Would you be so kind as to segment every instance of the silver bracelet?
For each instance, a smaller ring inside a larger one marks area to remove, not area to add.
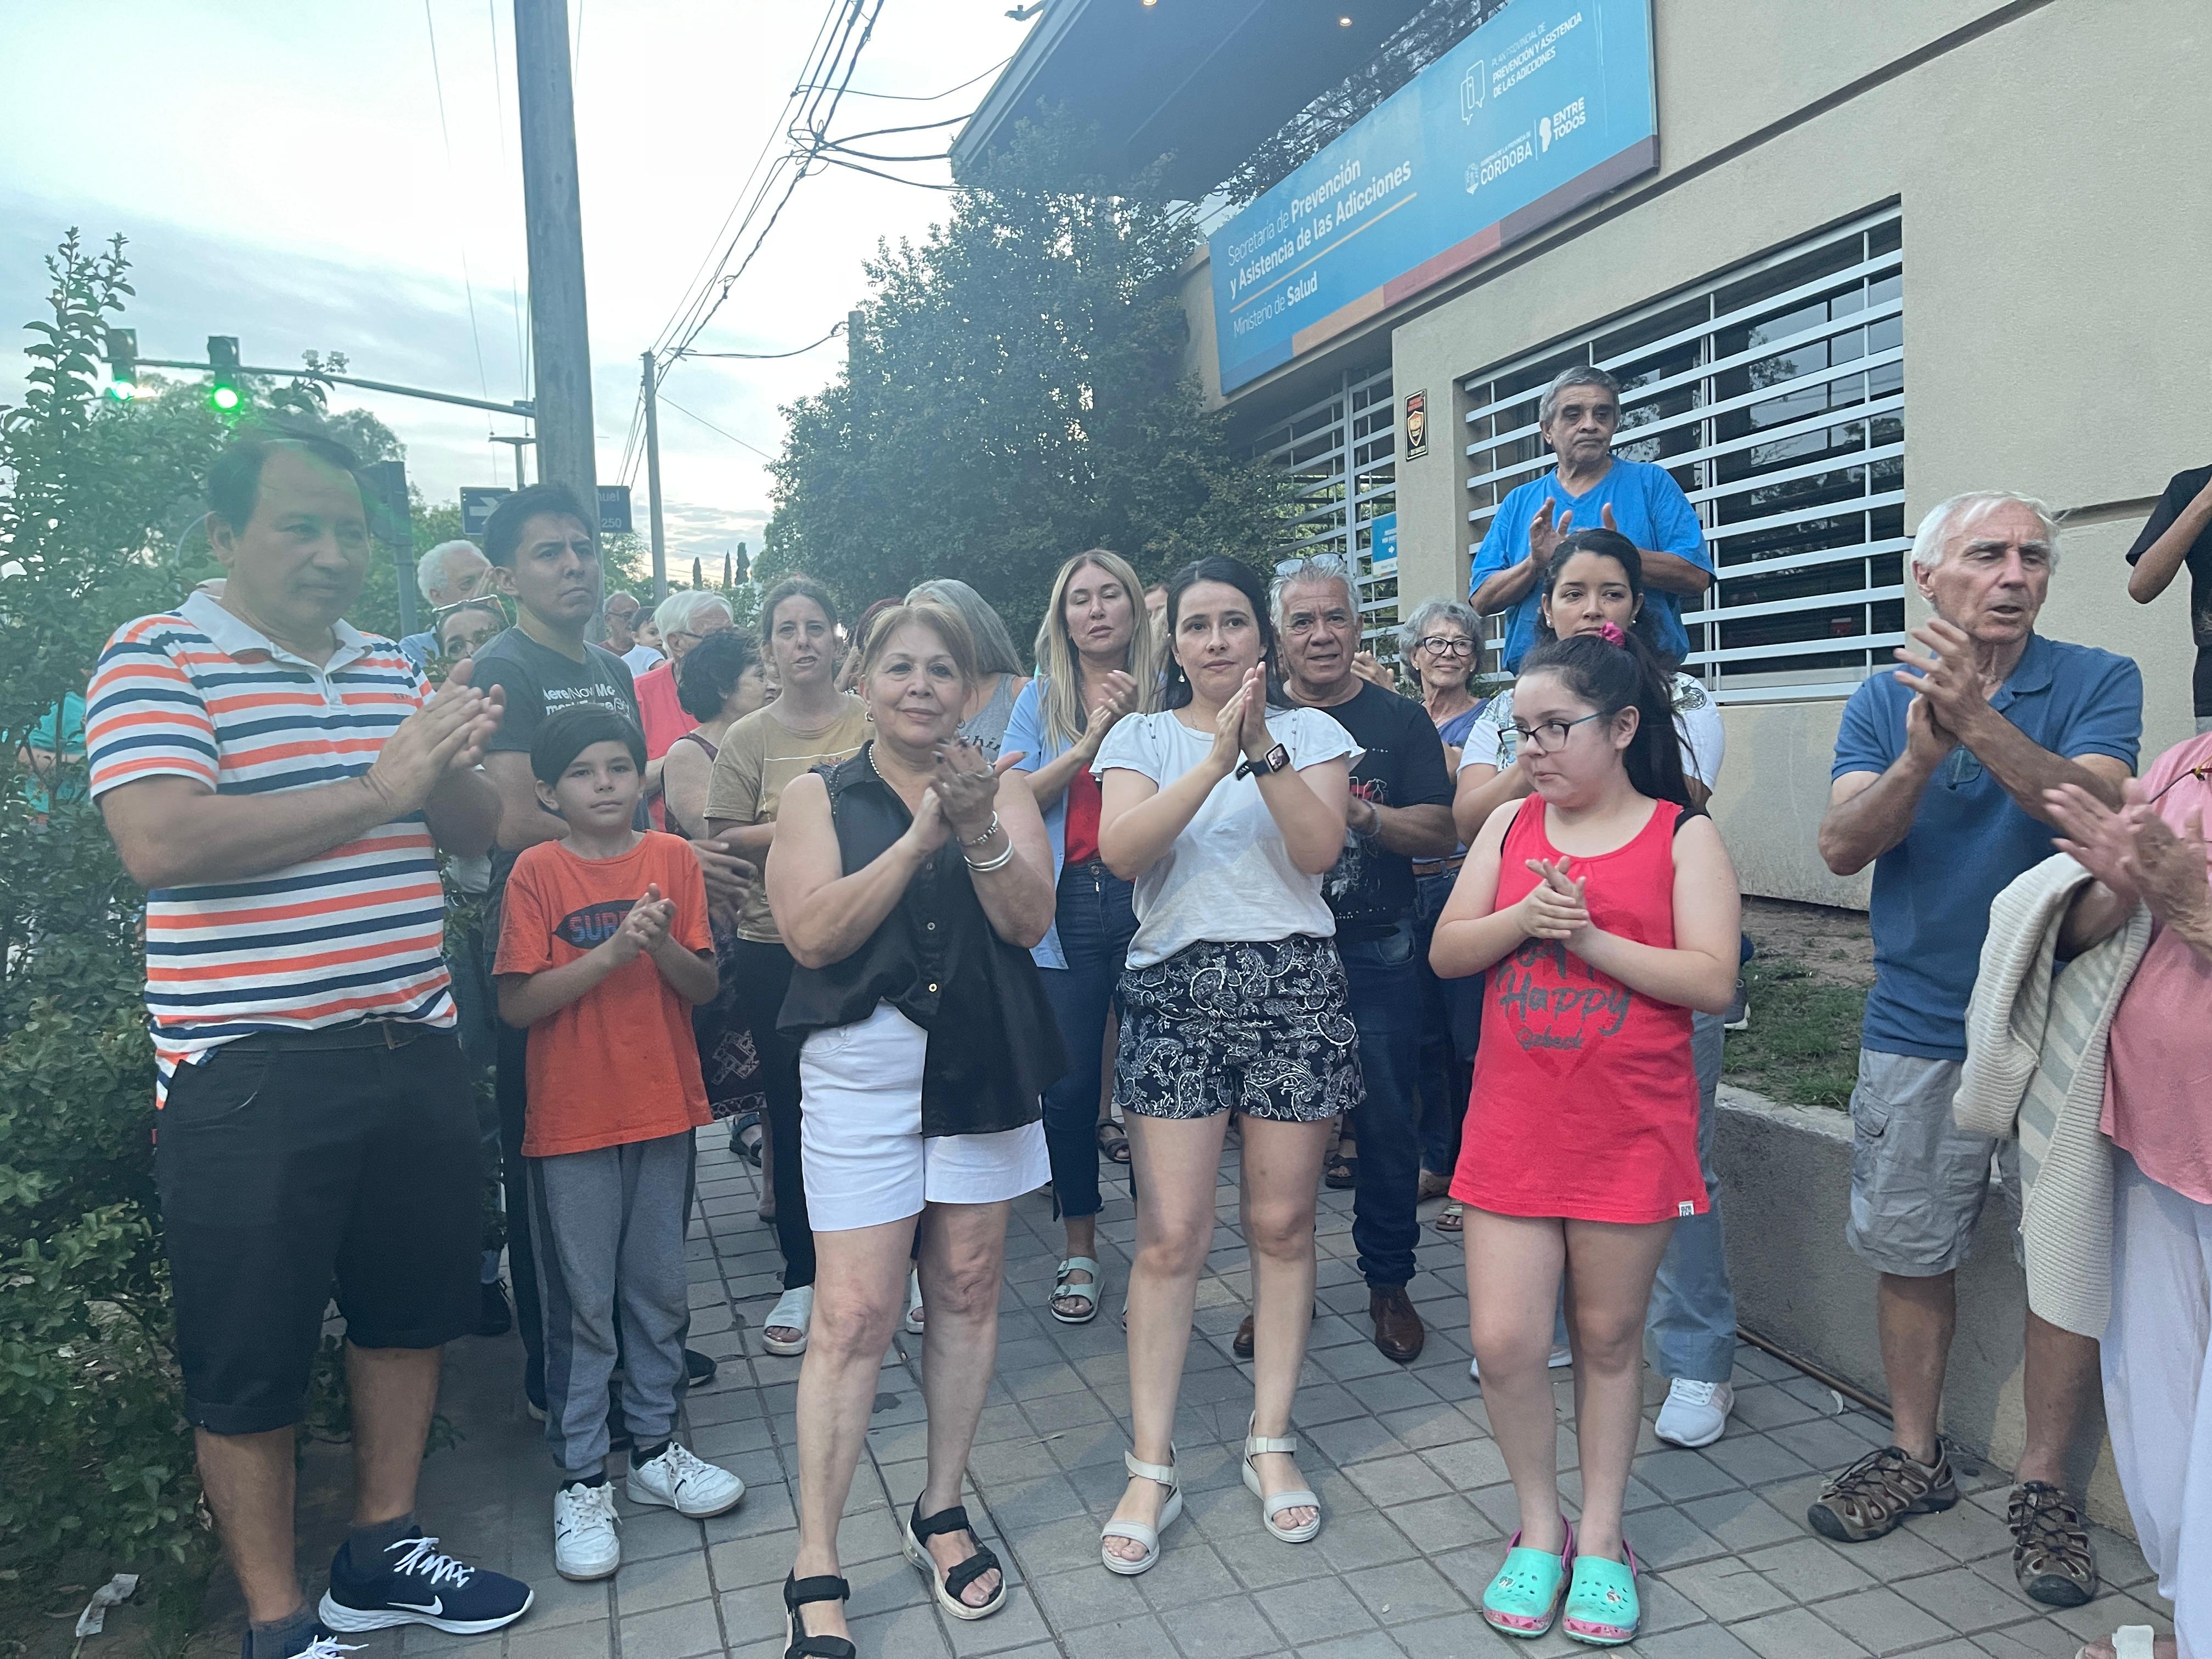
[[[980,864],[963,854],[963,862],[972,873],[987,873],[1003,868],[1012,861],[1015,854],[1015,849],[1010,839],[1006,847],[996,856]]]
[[[983,845],[994,836],[998,833],[1001,826],[1000,818],[994,811],[987,829],[974,838],[961,838],[960,844],[963,847],[972,847]]]

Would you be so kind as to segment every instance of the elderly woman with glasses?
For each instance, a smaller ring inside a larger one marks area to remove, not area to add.
[[[1415,862],[1417,959],[1422,994],[1421,1048],[1419,1066],[1421,1162],[1419,1192],[1423,1202],[1446,1194],[1456,1158],[1480,1021],[1480,979],[1446,981],[1437,977],[1428,960],[1434,928],[1466,854],[1464,842],[1446,860]],[[1420,697],[1445,747],[1448,768],[1456,776],[1466,738],[1484,707],[1469,685],[1480,647],[1480,621],[1467,604],[1434,599],[1419,605],[1400,629],[1400,651],[1418,678]],[[1435,1224],[1440,1232],[1456,1236],[1462,1225],[1463,1206],[1448,1199]]]

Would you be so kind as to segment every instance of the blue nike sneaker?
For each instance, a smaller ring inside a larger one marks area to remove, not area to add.
[[[389,1545],[381,1563],[357,1562],[343,1545],[331,1563],[329,1588],[317,1608],[321,1623],[333,1632],[351,1633],[413,1624],[422,1624],[449,1633],[469,1635],[497,1630],[519,1620],[532,1603],[533,1592],[521,1581],[436,1553],[437,1538],[418,1534]]]

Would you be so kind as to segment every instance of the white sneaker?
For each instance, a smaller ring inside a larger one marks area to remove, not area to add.
[[[1569,1368],[1572,1363],[1571,1349],[1564,1346],[1552,1349],[1547,1362],[1547,1369],[1556,1370]],[[1480,1381],[1479,1360],[1471,1358],[1468,1374],[1471,1379]]]
[[[719,1516],[736,1507],[745,1492],[743,1481],[734,1473],[704,1462],[672,1440],[659,1457],[629,1470],[625,1492],[632,1503],[672,1508],[688,1519],[702,1519]]]
[[[763,1346],[769,1353],[783,1356],[803,1355],[807,1346],[814,1300],[814,1287],[810,1285],[786,1290],[769,1314],[763,1326]],[[799,1334],[795,1340],[778,1339],[767,1334],[775,1329],[795,1329]]]
[[[612,1576],[620,1565],[621,1548],[617,1529],[620,1522],[611,1486],[605,1484],[593,1487],[574,1485],[562,1486],[554,1498],[555,1565],[559,1575],[572,1581],[592,1581]]]
[[[1700,1449],[1722,1438],[1733,1403],[1732,1385],[1677,1379],[1671,1382],[1668,1396],[1657,1417],[1655,1431],[1659,1439],[1680,1447]]]
[[[918,1272],[910,1271],[908,1302],[903,1321],[905,1331],[918,1335],[925,1334],[926,1322],[921,1288],[919,1284]]]

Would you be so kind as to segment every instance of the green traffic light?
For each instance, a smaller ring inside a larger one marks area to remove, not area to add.
[[[118,402],[129,402],[137,395],[138,388],[135,384],[125,381],[118,381],[111,384],[106,389],[110,398]]]
[[[237,389],[228,386],[217,386],[210,395],[210,403],[216,409],[227,412],[236,410],[240,405],[241,399]]]

